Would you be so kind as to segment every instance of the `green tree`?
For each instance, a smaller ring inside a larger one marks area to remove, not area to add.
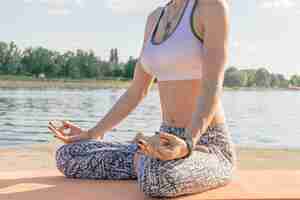
[[[60,69],[60,68],[59,64],[56,64],[56,61],[59,56],[59,52],[54,52],[42,47],[38,47],[36,48],[27,48],[23,53],[22,63],[26,66],[26,71],[36,76],[36,77],[41,73],[45,73],[47,77],[48,76],[52,76],[52,77],[59,73]]]
[[[240,78],[240,82],[242,83],[240,83],[242,87],[247,87],[248,83],[248,72],[245,70],[239,70]]]
[[[100,69],[98,75],[98,77],[112,77],[112,73],[113,75],[112,70],[113,72],[112,66],[109,62],[105,61],[101,61],[100,64]]]
[[[74,79],[77,79],[82,77],[80,66],[81,66],[80,61],[80,57],[78,55],[74,54],[74,56],[69,57],[69,59],[65,62],[67,62],[68,76]]]
[[[278,79],[280,80],[280,84],[279,87],[283,88],[287,88],[289,85],[289,80],[284,77],[285,76],[281,74],[277,74]]]
[[[300,75],[293,75],[290,79],[290,81],[289,81],[291,85],[295,86],[300,87]]]
[[[112,70],[113,68],[112,75],[114,77],[122,77],[123,75],[123,70],[121,65],[117,64],[112,64]]]
[[[224,82],[224,86],[229,87],[241,87],[242,85],[242,79],[241,74],[238,69],[234,67],[232,67],[228,68],[225,72]]]
[[[11,43],[7,44],[4,42],[0,42],[0,64],[1,68],[0,69],[2,73],[9,74],[15,74],[21,71],[22,71],[21,58],[21,51],[14,42],[9,42]]]
[[[270,87],[271,85],[271,75],[268,71],[267,69],[263,68],[259,68],[256,72],[255,76],[256,78],[256,86],[261,87]]]
[[[131,56],[130,56],[128,61],[127,62],[124,67],[124,77],[132,79],[134,75],[135,66],[138,60],[139,59],[135,59]]]
[[[255,74],[256,76],[256,70],[254,69],[243,69],[245,70],[240,70],[247,74],[247,82],[245,86],[248,87],[255,87],[256,85],[256,79]]]
[[[68,51],[64,53],[61,56],[61,69],[58,75],[61,77],[71,77],[72,65],[71,61],[74,56],[75,56],[74,52],[70,51]]]
[[[280,87],[280,80],[278,75],[276,74],[271,74],[271,82],[270,86],[273,87]]]

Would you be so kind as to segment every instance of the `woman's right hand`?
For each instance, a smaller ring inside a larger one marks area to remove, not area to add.
[[[176,136],[171,134],[160,132],[160,134],[156,134],[152,136],[145,136],[143,133],[139,132],[134,139],[134,142],[138,144],[139,149],[138,151],[148,156],[162,160],[172,160],[177,159],[183,157],[186,153],[186,145],[184,141]],[[209,149],[206,146],[202,145],[196,145],[194,149],[194,150],[203,152],[204,153],[209,153]]]
[[[54,137],[56,137],[62,141],[67,144],[82,140],[90,139],[92,138],[90,133],[89,132],[82,129],[78,126],[68,121],[62,121],[63,125],[64,126],[58,127],[55,126],[53,121],[50,121],[48,127],[49,130],[53,133],[54,133]],[[63,132],[67,129],[69,129],[69,133],[67,134]]]

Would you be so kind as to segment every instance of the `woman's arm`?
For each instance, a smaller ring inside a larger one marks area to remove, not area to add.
[[[153,80],[152,76],[142,70],[140,62],[137,62],[134,74],[134,78],[130,86],[122,96],[118,100],[104,117],[92,128],[88,130],[89,134],[92,138],[102,138],[105,133],[110,130],[119,123],[126,117],[128,116],[130,112],[134,110],[137,106],[147,94],[152,84]]]
[[[136,63],[133,81],[130,86],[127,90],[119,99],[104,117],[92,128],[88,130],[89,135],[93,138],[102,138],[105,133],[121,122],[124,118],[128,116],[130,112],[134,110],[137,106],[147,94],[150,89],[152,84],[154,80],[153,76],[145,71],[140,61],[140,56],[137,63]],[[144,34],[144,38],[142,50],[144,50],[145,42],[148,38],[158,14],[160,8],[155,9],[147,18],[146,26]]]
[[[192,135],[194,146],[202,134],[205,133],[215,114],[219,106],[221,97],[223,90],[224,70],[224,66],[227,61],[228,53],[228,35],[229,23],[228,8],[225,0],[206,0],[202,2],[201,11],[202,15],[204,32],[204,44],[203,73],[202,92],[197,101],[197,108],[193,115],[191,123],[187,130],[188,133]]]

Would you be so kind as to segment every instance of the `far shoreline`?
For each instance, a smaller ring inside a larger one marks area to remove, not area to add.
[[[117,88],[127,88],[130,86],[131,80],[114,80],[110,79],[106,80],[94,80],[90,79],[76,80],[25,80],[4,80],[0,79],[0,88],[3,89],[96,89]]]
[[[3,79],[0,75],[0,89],[125,89],[129,87],[132,81],[133,80],[127,79],[87,79],[45,79],[47,80],[35,79],[22,80],[14,79]],[[270,88],[248,87],[224,87],[224,91],[300,91],[289,88]],[[157,84],[154,84],[152,88],[157,89]]]

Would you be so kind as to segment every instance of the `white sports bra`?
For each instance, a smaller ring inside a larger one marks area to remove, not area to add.
[[[184,9],[174,31],[163,41],[158,43],[154,41],[154,36],[157,30],[158,25],[166,7],[163,8],[157,23],[154,27],[140,55],[140,60],[145,71],[156,77],[158,81],[178,80],[197,79],[201,79],[202,74],[201,69],[202,69],[203,47],[203,41],[196,33],[193,27],[193,20],[192,15],[196,6],[197,0],[186,0]]]

